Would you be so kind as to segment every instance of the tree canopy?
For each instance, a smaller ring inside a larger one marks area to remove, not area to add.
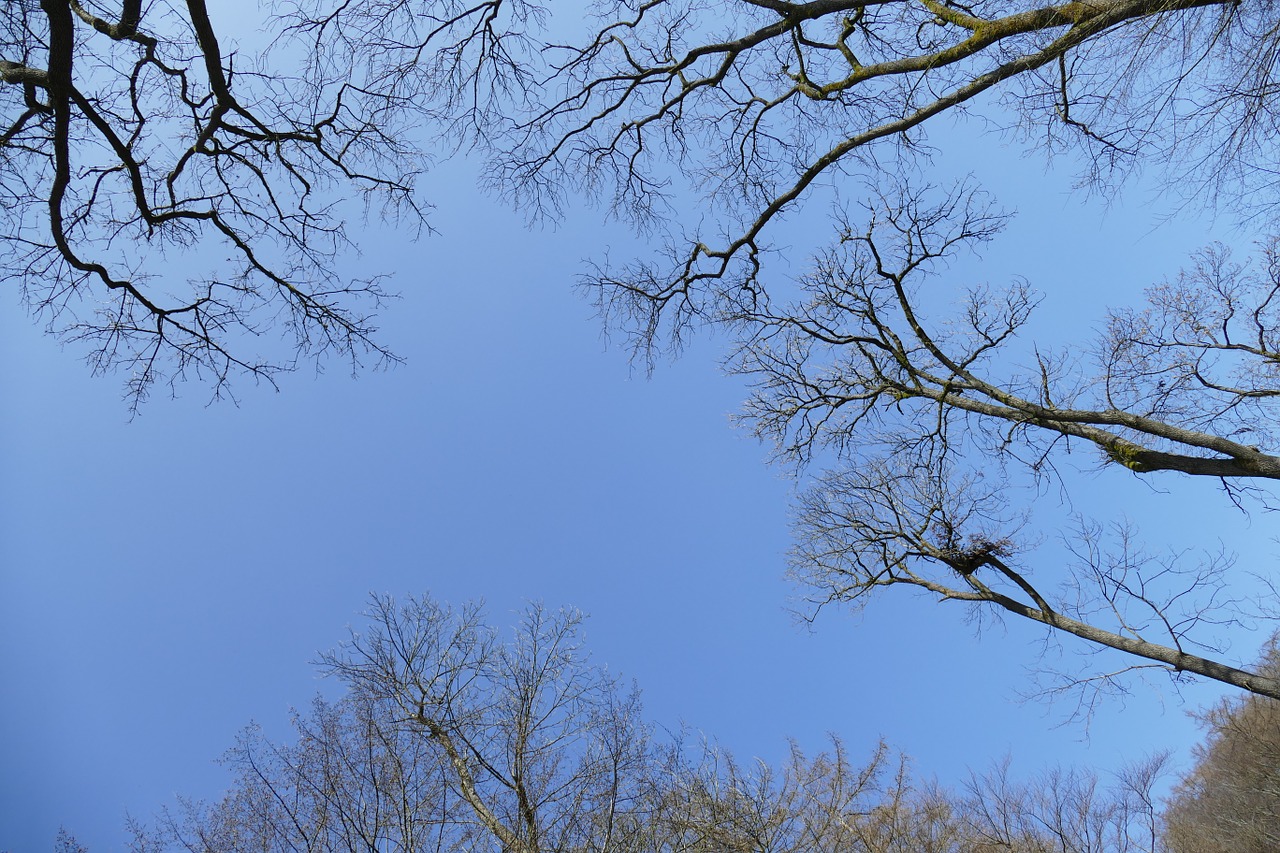
[[[1165,813],[1166,837],[1170,850],[1176,853],[1259,852],[1275,849],[1280,843],[1280,709],[1273,700],[1253,695],[1223,700],[1200,715],[1207,731],[1207,742],[1196,750],[1196,764],[1174,791]],[[1273,677],[1280,668],[1280,653],[1273,638],[1261,657],[1259,669]]]
[[[1070,492],[1073,474],[1101,470],[1104,477],[1210,477],[1236,507],[1272,507],[1269,483],[1280,475],[1274,427],[1280,345],[1276,304],[1280,283],[1273,245],[1265,240],[1255,260],[1239,260],[1221,246],[1205,247],[1173,280],[1152,283],[1145,308],[1111,308],[1095,341],[1063,350],[1024,337],[1041,296],[1030,281],[1003,286],[957,276],[956,261],[980,250],[994,252],[1007,217],[973,181],[930,172],[931,141],[944,115],[1000,127],[1075,164],[1087,185],[1121,193],[1127,173],[1144,168],[1164,177],[1173,204],[1234,199],[1264,227],[1275,199],[1269,171],[1274,27],[1262,8],[1217,3],[959,4],[914,2],[786,2],[602,4],[600,26],[580,44],[547,46],[551,79],[562,88],[514,120],[507,145],[494,153],[496,184],[519,203],[554,210],[566,188],[600,194],[614,211],[665,237],[654,256],[616,264],[603,260],[583,278],[611,329],[623,331],[643,357],[704,325],[723,331],[737,344],[728,366],[753,384],[744,419],[788,464],[813,475],[798,504],[793,571],[816,605],[858,605],[891,588],[913,589],[987,613],[1017,616],[1142,660],[1071,680],[1087,690],[1113,688],[1144,667],[1195,674],[1277,698],[1280,681],[1221,658],[1218,628],[1274,615],[1253,605],[1231,551],[1209,545],[1200,553],[1143,543],[1142,532],[1124,521],[1082,513],[1064,530],[1070,564],[1041,547],[1048,535],[1028,509],[1047,485]],[[799,276],[790,276],[771,240],[786,217],[823,203],[832,205],[831,236]]]
[[[395,359],[376,338],[372,311],[388,296],[377,275],[348,280],[334,269],[339,257],[353,248],[333,192],[361,195],[371,206],[419,225],[425,209],[413,190],[426,159],[382,96],[330,72],[307,75],[223,50],[205,2],[145,4],[129,0],[110,9],[96,3],[21,0],[0,10],[0,108],[5,116],[0,141],[0,278],[17,289],[34,316],[80,349],[96,372],[125,372],[129,399],[137,405],[157,382],[196,378],[221,394],[238,374],[268,380],[301,358]],[[283,354],[252,342],[265,333],[282,333],[288,343]]]
[[[294,737],[279,743],[250,726],[225,757],[235,780],[223,798],[210,804],[184,800],[147,823],[132,822],[132,851],[229,851],[502,850],[510,853],[756,851],[763,853],[842,850],[872,853],[976,853],[1001,850],[1154,853],[1159,845],[1158,808],[1152,793],[1166,767],[1161,758],[1130,768],[1109,784],[1087,771],[1050,771],[1028,781],[1014,779],[1007,761],[971,778],[963,789],[946,789],[915,772],[906,759],[879,742],[861,762],[836,738],[826,751],[809,755],[794,743],[782,762],[742,761],[704,736],[665,732],[644,718],[637,691],[592,662],[583,644],[580,614],[530,605],[508,637],[489,627],[475,604],[455,609],[424,596],[399,602],[377,597],[368,612],[369,625],[323,662],[346,688],[338,700],[318,699],[294,717]]]
[[[817,472],[799,502],[794,571],[816,604],[856,605],[895,586],[1029,620],[1140,659],[1078,682],[1106,685],[1135,667],[1194,674],[1276,698],[1280,682],[1218,654],[1214,626],[1273,615],[1247,605],[1230,551],[1169,552],[1143,545],[1139,530],[1082,515],[1067,531],[1071,565],[1045,567],[1041,532],[1011,496],[1069,482],[1065,472],[1101,468],[1104,477],[1210,478],[1236,507],[1270,507],[1270,482],[1280,477],[1276,422],[1280,274],[1268,225],[1274,202],[1272,75],[1280,39],[1267,6],[1211,0],[1104,0],[1046,5],[932,0],[782,0],[596,2],[586,20],[519,0],[306,2],[280,9],[274,50],[256,62],[222,49],[203,1],[106,9],[63,0],[25,0],[2,11],[4,275],[51,326],[87,345],[95,369],[125,368],[134,401],[162,377],[205,376],[218,393],[237,372],[268,378],[303,356],[390,359],[368,313],[385,295],[376,276],[344,278],[333,264],[350,243],[339,199],[356,191],[377,210],[421,224],[426,203],[414,193],[430,143],[468,147],[487,158],[489,189],[535,217],[556,215],[571,196],[585,193],[654,238],[655,254],[618,264],[602,256],[583,278],[610,329],[628,336],[642,359],[709,324],[737,343],[729,365],[753,382],[745,418],[785,462]],[[957,281],[948,264],[968,251],[994,248],[1005,217],[977,186],[929,174],[929,155],[943,118],[991,124],[1070,162],[1093,188],[1121,193],[1126,174],[1147,168],[1183,203],[1230,200],[1261,229],[1262,247],[1252,262],[1208,246],[1173,280],[1152,283],[1145,308],[1114,307],[1091,347],[1060,352],[1021,337],[1041,298],[1032,285]],[[783,219],[835,197],[866,196],[866,203],[839,205],[806,271],[794,278],[781,269],[772,239]],[[245,348],[273,325],[290,339],[286,358],[259,358]],[[172,258],[205,258],[219,252],[231,261],[192,260],[176,284]]]

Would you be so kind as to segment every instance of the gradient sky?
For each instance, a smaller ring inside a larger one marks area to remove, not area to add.
[[[598,661],[639,682],[651,722],[702,729],[739,754],[779,759],[790,736],[816,752],[828,731],[842,735],[855,755],[868,753],[882,736],[946,783],[1012,753],[1016,772],[1084,762],[1107,770],[1167,747],[1185,761],[1199,733],[1184,711],[1219,694],[1212,688],[1189,688],[1182,703],[1163,684],[1100,711],[1089,731],[1063,722],[1064,708],[1017,700],[1044,634],[1013,624],[976,635],[961,611],[912,596],[885,597],[856,619],[832,612],[807,631],[786,609],[793,591],[782,578],[792,482],[765,464],[767,450],[728,423],[745,391],[717,368],[724,342],[704,338],[649,379],[602,339],[599,323],[571,285],[585,257],[634,254],[642,248],[591,210],[573,211],[559,227],[527,231],[520,216],[476,195],[472,164],[440,166],[428,182],[439,235],[420,239],[374,227],[361,239],[368,265],[391,272],[403,297],[383,314],[384,340],[407,359],[405,366],[352,379],[339,365],[284,377],[281,393],[242,384],[240,405],[208,402],[206,388],[191,383],[172,401],[160,393],[130,422],[119,377],[90,378],[79,351],[42,335],[9,294],[0,305],[0,712],[0,851],[46,850],[62,825],[97,853],[120,846],[126,813],[145,819],[178,794],[214,799],[229,779],[215,761],[251,719],[278,737],[288,733],[288,710],[335,686],[319,680],[309,660],[342,640],[371,591],[487,601],[492,622],[505,626],[526,598],[576,606],[590,614],[586,635]],[[1208,224],[1185,218],[1156,227],[1159,205],[1102,206],[1069,191],[1070,180],[993,136],[940,158],[939,169],[973,173],[1020,215],[976,274],[996,282],[1020,272],[1048,294],[1042,328],[1069,341],[1095,327],[1105,300],[1131,299],[1212,235]],[[1111,514],[1159,513],[1170,529],[1215,539],[1240,521],[1205,511],[1207,490],[1175,483],[1167,494],[1108,479]],[[828,227],[825,208],[792,217],[791,228]]]

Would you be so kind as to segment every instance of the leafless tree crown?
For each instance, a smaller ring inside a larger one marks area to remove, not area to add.
[[[454,610],[424,597],[401,603],[376,598],[369,627],[323,662],[348,688],[338,701],[316,700],[307,713],[294,714],[295,740],[276,744],[251,726],[226,757],[236,777],[230,792],[212,805],[186,800],[148,824],[133,822],[131,849],[138,853],[307,850],[504,851],[511,853],[807,853],[814,850],[859,853],[979,853],[1004,850],[1154,853],[1158,812],[1153,793],[1165,768],[1162,758],[1134,767],[1108,785],[1092,773],[1056,771],[1023,782],[1014,778],[1007,761],[971,778],[963,790],[950,790],[914,774],[908,761],[880,742],[864,761],[856,761],[838,738],[825,751],[809,756],[794,743],[782,762],[741,761],[714,743],[685,733],[659,738],[641,716],[637,696],[591,663],[582,647],[577,613],[530,606],[510,639],[498,637],[474,605]]]
[[[14,0],[0,10],[0,276],[47,327],[86,352],[95,372],[124,371],[130,401],[136,406],[157,383],[202,378],[218,396],[238,374],[267,381],[305,359],[384,364],[397,358],[376,338],[375,313],[387,296],[379,271],[351,274],[356,246],[345,227],[353,196],[363,200],[365,212],[409,223],[408,240],[422,227],[427,208],[414,186],[428,164],[431,142],[462,131],[445,127],[427,137],[412,132],[453,108],[482,77],[491,92],[502,71],[490,61],[486,16],[457,4],[434,4],[443,17],[434,28],[429,15],[397,30],[347,26],[340,13],[311,18],[294,9],[273,52],[259,57],[224,47],[205,1],[108,4],[75,0]],[[425,82],[408,102],[377,60],[393,47],[418,50],[416,76]],[[431,40],[446,20],[453,25],[448,40]]]
[[[1247,696],[1222,701],[1201,716],[1209,735],[1206,744],[1197,749],[1196,764],[1173,793],[1165,813],[1165,833],[1170,853],[1225,853],[1230,850],[1251,853],[1276,849],[1280,844],[1280,703],[1267,697]],[[1273,638],[1258,668],[1273,676],[1280,674],[1280,656]]]
[[[1067,488],[1073,472],[1102,470],[1104,476],[1210,478],[1236,506],[1269,506],[1271,483],[1280,476],[1274,428],[1280,364],[1275,247],[1265,242],[1254,259],[1236,259],[1222,246],[1204,248],[1175,279],[1152,285],[1145,308],[1112,310],[1092,348],[1059,351],[1026,338],[1041,296],[1030,281],[998,287],[960,277],[966,255],[993,248],[1006,217],[974,186],[922,187],[920,180],[937,117],[976,115],[1058,150],[1078,152],[1088,182],[1113,188],[1130,167],[1158,164],[1200,199],[1256,190],[1263,210],[1275,197],[1267,183],[1276,30],[1261,7],[1211,2],[1069,3],[1042,7],[934,2],[745,2],[713,5],[659,2],[599,5],[600,21],[580,43],[547,47],[558,95],[529,106],[495,158],[494,184],[522,205],[553,210],[569,188],[600,194],[610,208],[666,241],[653,256],[622,264],[602,262],[584,278],[610,328],[628,334],[642,358],[704,323],[726,332],[739,344],[730,366],[754,382],[744,419],[789,462],[821,471],[799,505],[794,570],[819,603],[862,603],[873,593],[903,586],[1031,621],[1139,659],[1070,681],[1089,708],[1098,689],[1120,686],[1128,673],[1154,667],[1176,678],[1192,673],[1264,695],[1280,696],[1280,682],[1223,657],[1220,630],[1267,614],[1250,607],[1232,555],[1215,544],[1198,551],[1144,546],[1136,528],[1122,519],[1079,518],[1058,536],[1045,536],[1017,489]],[[823,187],[871,199],[837,212],[833,239],[796,280],[783,273],[771,241],[785,219],[822,196]],[[1069,564],[1037,547],[1049,538],[1065,540]]]
[[[1268,5],[1207,0],[1104,0],[1035,6],[994,0],[970,5],[934,0],[782,0],[598,2],[586,17],[557,17],[523,0],[307,2],[281,9],[275,60],[302,63],[291,77],[222,49],[203,0],[112,9],[65,0],[22,0],[0,11],[4,246],[0,269],[50,323],[89,345],[95,367],[126,367],[135,401],[162,376],[209,375],[218,390],[237,371],[268,378],[300,354],[390,359],[363,308],[384,297],[377,278],[343,279],[331,264],[349,245],[334,199],[355,189],[393,215],[422,220],[413,182],[425,166],[423,127],[448,146],[477,146],[489,156],[491,187],[534,216],[557,213],[569,192],[589,192],[664,245],[653,256],[618,265],[603,260],[584,279],[606,319],[645,355],[703,322],[729,332],[739,344],[731,365],[755,383],[745,419],[788,460],[822,471],[800,501],[795,571],[821,602],[856,603],[895,585],[1029,620],[1138,659],[1075,683],[1105,686],[1136,667],[1200,675],[1263,695],[1280,696],[1280,681],[1224,659],[1215,629],[1253,617],[1230,552],[1150,549],[1124,520],[1079,518],[1065,537],[1069,564],[1046,567],[1033,512],[1011,499],[1026,483],[1066,486],[1082,455],[1106,476],[1211,479],[1237,507],[1265,505],[1280,471],[1274,403],[1280,393],[1280,263],[1271,241],[1250,261],[1211,246],[1193,257],[1182,275],[1151,287],[1145,308],[1113,310],[1092,350],[1060,352],[1024,339],[1040,297],[1030,282],[998,287],[961,279],[952,263],[994,242],[1005,217],[973,186],[922,190],[919,179],[939,117],[977,116],[1079,157],[1089,180],[1103,186],[1130,167],[1161,163],[1201,198],[1255,192],[1263,211],[1273,202],[1273,68],[1280,40]],[[831,187],[871,201],[839,211],[832,240],[795,281],[776,269],[771,240],[783,221]],[[275,325],[292,339],[284,360],[247,356],[245,344]]]

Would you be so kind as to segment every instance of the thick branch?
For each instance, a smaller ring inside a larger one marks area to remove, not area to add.
[[[1187,652],[1105,630],[1069,617],[1055,611],[1032,607],[994,591],[989,590],[984,593],[984,598],[1009,612],[1076,636],[1095,644],[1168,665],[1176,671],[1186,671],[1257,694],[1280,700],[1280,680],[1252,673]]]
[[[444,749],[458,781],[461,794],[485,827],[503,844],[504,848],[515,853],[539,853],[528,848],[519,836],[506,827],[487,806],[476,787],[475,783],[465,758],[456,747],[449,733],[434,720],[423,713],[419,713],[415,720],[425,727],[432,738]]]

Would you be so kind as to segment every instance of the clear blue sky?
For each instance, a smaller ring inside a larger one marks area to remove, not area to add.
[[[1042,634],[1013,624],[976,637],[960,611],[908,596],[885,598],[858,619],[828,614],[811,633],[793,624],[782,574],[791,483],[764,464],[766,450],[728,424],[744,389],[718,371],[719,341],[703,340],[648,380],[605,344],[589,307],[571,288],[582,261],[609,245],[616,256],[638,251],[629,237],[579,210],[557,229],[525,231],[521,218],[476,195],[469,165],[443,166],[430,181],[440,235],[418,241],[377,227],[362,237],[367,264],[391,272],[404,298],[383,314],[384,339],[408,360],[403,367],[353,380],[336,364],[320,377],[305,369],[284,379],[281,392],[241,385],[241,405],[211,404],[202,385],[182,387],[177,401],[159,395],[130,423],[118,377],[90,378],[78,352],[41,335],[7,293],[0,305],[0,729],[0,851],[46,850],[61,824],[97,853],[120,845],[126,812],[144,819],[178,794],[216,798],[228,779],[214,761],[251,719],[276,736],[287,734],[288,711],[324,688],[309,660],[341,640],[370,592],[430,593],[453,603],[482,597],[499,624],[526,598],[588,611],[588,640],[599,661],[639,682],[651,721],[700,728],[740,754],[779,758],[790,736],[816,751],[828,731],[843,735],[854,753],[869,751],[881,735],[946,782],[1012,752],[1017,770],[1087,762],[1106,769],[1166,747],[1185,757],[1199,734],[1179,703],[1146,691],[1097,715],[1088,739],[1051,706],[1016,701]],[[989,137],[986,161],[964,161],[1020,216],[980,274],[995,281],[1019,271],[1049,293],[1049,327],[1068,339],[1100,317],[1103,302],[1176,270],[1186,249],[1204,242],[1204,222],[1157,228],[1143,204],[1108,211],[1067,192],[1067,180]],[[1123,486],[1113,489],[1114,513],[1141,514],[1146,501],[1159,502],[1173,533],[1205,515],[1188,502]],[[794,227],[826,227],[825,208],[793,218]],[[1194,702],[1217,694],[1192,688]]]

